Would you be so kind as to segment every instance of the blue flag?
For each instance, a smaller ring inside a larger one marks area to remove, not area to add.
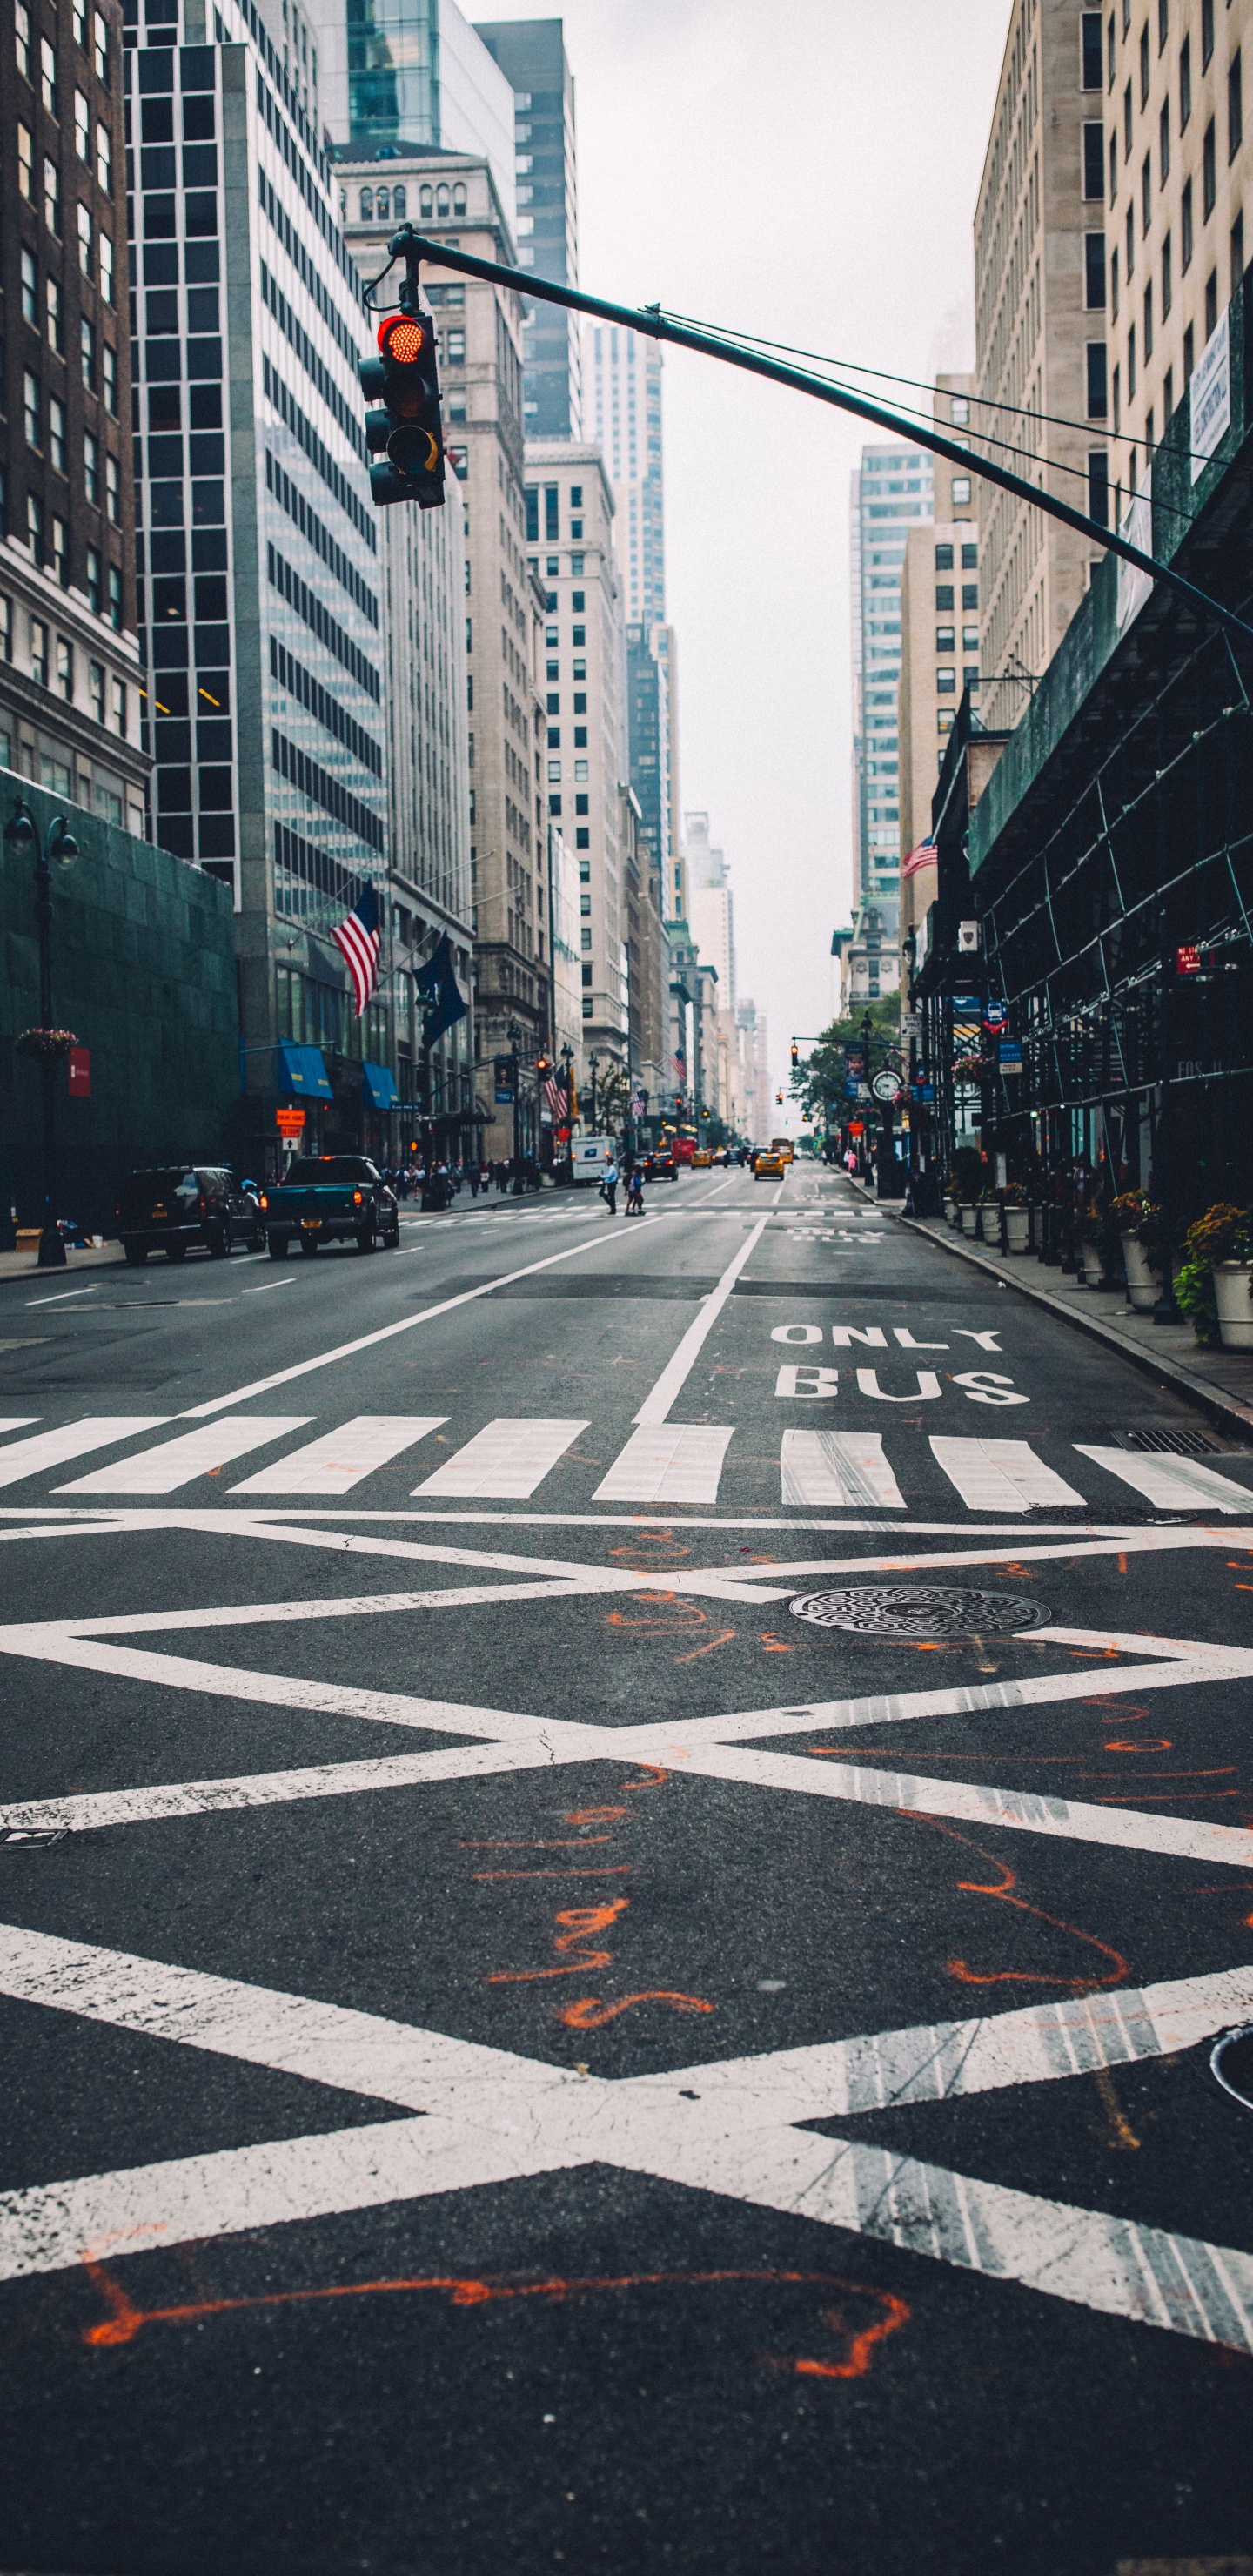
[[[467,1006],[461,995],[455,974],[450,939],[445,932],[431,958],[415,977],[415,987],[429,1003],[423,1030],[424,1043],[428,1048],[450,1027],[467,1014]]]

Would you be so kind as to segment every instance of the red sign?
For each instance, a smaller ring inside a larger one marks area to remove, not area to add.
[[[1198,946],[1194,944],[1177,945],[1176,954],[1176,973],[1181,976],[1195,975],[1201,973],[1201,954]]]
[[[84,1046],[75,1046],[70,1048],[68,1055],[68,1095],[72,1098],[91,1098],[91,1068],[90,1049]]]
[[[865,1130],[863,1121],[850,1122],[848,1133],[853,1137],[859,1137],[863,1135]]]
[[[303,1133],[306,1121],[306,1114],[303,1109],[279,1106],[276,1110],[276,1123],[281,1134],[285,1136],[298,1137]]]

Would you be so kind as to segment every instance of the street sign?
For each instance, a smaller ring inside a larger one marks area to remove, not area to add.
[[[884,1104],[891,1102],[894,1098],[899,1085],[898,1075],[885,1068],[874,1076],[871,1088],[875,1099]]]
[[[91,1068],[90,1049],[84,1046],[72,1046],[68,1052],[68,1096],[72,1098],[91,1098]]]
[[[864,1122],[859,1120],[850,1122],[848,1131],[851,1137],[861,1137],[864,1133]]]
[[[977,920],[965,920],[958,923],[957,949],[959,954],[977,953],[979,948],[979,924]]]
[[[512,1056],[505,1055],[494,1058],[494,1097],[497,1105],[512,1105],[514,1101],[514,1076]]]
[[[1001,1041],[998,1050],[1000,1070],[1003,1076],[1021,1076],[1023,1069],[1023,1050],[1021,1042],[1013,1041]]]
[[[279,1106],[275,1113],[277,1126],[282,1136],[296,1138],[302,1134],[306,1123],[306,1112],[301,1108]]]

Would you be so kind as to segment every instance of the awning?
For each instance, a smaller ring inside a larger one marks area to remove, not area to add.
[[[299,1099],[333,1100],[334,1096],[320,1048],[282,1041],[275,1048],[275,1089]]]
[[[400,1107],[399,1095],[393,1075],[387,1067],[369,1060],[363,1060],[363,1092],[366,1105],[380,1111],[388,1111]]]

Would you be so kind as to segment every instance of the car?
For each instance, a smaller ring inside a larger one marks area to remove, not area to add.
[[[758,1151],[753,1163],[754,1179],[769,1178],[783,1179],[786,1175],[791,1157],[781,1154],[775,1147]]]
[[[714,1167],[726,1168],[730,1166],[732,1159],[730,1151],[724,1146],[713,1151],[711,1160]]]
[[[643,1162],[644,1181],[665,1180],[676,1183],[678,1167],[674,1155],[668,1147],[663,1145],[645,1154]]]
[[[122,1183],[116,1205],[115,1222],[126,1260],[132,1266],[143,1266],[152,1251],[163,1251],[169,1261],[180,1262],[191,1249],[204,1249],[211,1258],[225,1258],[238,1240],[258,1250],[264,1238],[259,1200],[251,1185],[237,1183],[229,1167],[179,1164],[133,1171]]]
[[[712,1164],[712,1156],[708,1149],[698,1147],[693,1153],[691,1160],[693,1169],[710,1169]]]

